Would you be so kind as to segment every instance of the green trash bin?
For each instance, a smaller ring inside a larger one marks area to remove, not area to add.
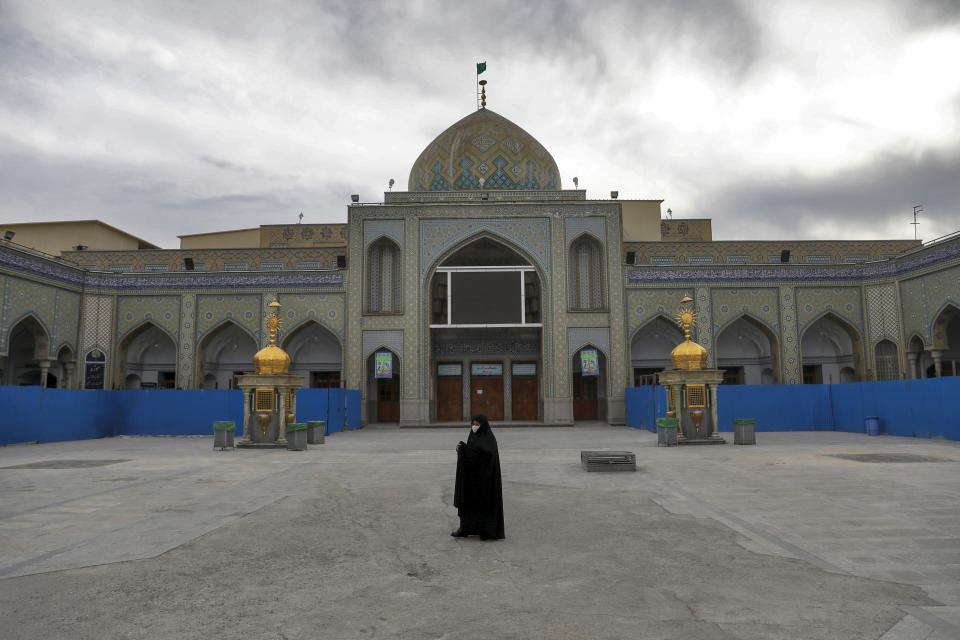
[[[308,427],[307,432],[307,440],[308,444],[323,444],[325,441],[325,421],[309,421],[306,423]]]
[[[656,419],[658,439],[658,446],[674,446],[678,444],[677,436],[678,426],[677,418],[669,418],[665,417]]]
[[[756,445],[755,432],[755,419],[734,419],[734,445]]]
[[[234,436],[236,428],[235,422],[231,421],[216,421],[213,423],[214,437],[214,448],[220,448],[221,450],[234,447]]]
[[[307,433],[308,427],[306,423],[287,423],[286,430],[287,450],[301,451],[307,449]]]

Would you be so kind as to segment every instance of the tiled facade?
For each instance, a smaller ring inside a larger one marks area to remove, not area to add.
[[[0,359],[9,355],[11,330],[26,317],[33,318],[49,338],[49,358],[67,346],[79,363],[93,349],[104,351],[106,387],[123,384],[122,351],[141,327],[154,326],[176,346],[176,385],[187,389],[200,384],[198,354],[219,329],[232,323],[261,347],[267,345],[267,306],[274,300],[281,302],[281,343],[303,327],[320,327],[341,348],[340,378],[346,387],[364,391],[365,420],[377,398],[367,366],[373,351],[387,347],[400,359],[399,422],[418,425],[436,420],[436,354],[507,354],[538,362],[539,417],[543,422],[561,424],[573,421],[574,358],[579,348],[596,347],[603,356],[603,418],[614,423],[624,420],[624,388],[633,385],[632,347],[641,329],[658,316],[672,322],[684,296],[693,298],[699,318],[693,338],[708,350],[711,366],[716,364],[717,345],[727,328],[746,316],[771,338],[773,379],[784,384],[803,382],[803,335],[824,317],[844,327],[854,344],[857,379],[872,379],[876,344],[886,339],[896,346],[901,372],[910,372],[904,347],[915,337],[928,349],[945,347],[945,310],[960,310],[960,233],[925,247],[914,241],[712,241],[710,220],[661,220],[661,241],[623,242],[623,204],[615,200],[589,201],[581,190],[560,191],[560,175],[548,152],[520,128],[485,109],[446,130],[422,153],[410,174],[411,191],[385,193],[383,204],[349,206],[346,224],[261,226],[260,248],[69,252],[60,260],[0,242]],[[430,284],[439,264],[478,238],[502,245],[523,258],[539,279],[540,324],[537,345],[531,339],[480,335],[433,344]],[[364,303],[370,246],[386,240],[399,251],[400,274],[390,312],[369,313]],[[591,277],[583,278],[571,256],[590,255]],[[572,300],[584,290],[590,294],[591,306]],[[185,270],[185,258],[193,260],[195,271]],[[83,375],[77,375],[72,386],[83,386]]]

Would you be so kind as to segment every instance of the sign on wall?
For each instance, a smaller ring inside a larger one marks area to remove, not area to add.
[[[498,377],[503,375],[503,367],[502,363],[473,363],[471,366],[471,376],[482,377]]]
[[[459,363],[443,363],[438,365],[438,376],[445,377],[451,377],[455,376],[458,377],[462,376],[462,365]]]
[[[580,351],[581,376],[595,376],[599,374],[598,353],[596,349],[584,349]]]
[[[393,356],[392,352],[387,351],[385,352],[375,352],[375,378],[393,378],[392,365]]]
[[[105,367],[106,361],[105,354],[98,349],[94,349],[87,354],[85,358],[84,378],[85,382],[84,389],[103,389],[105,384]]]

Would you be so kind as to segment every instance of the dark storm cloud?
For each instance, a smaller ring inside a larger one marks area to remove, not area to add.
[[[714,64],[740,74],[757,57],[761,31],[750,12],[734,0],[647,1],[593,1],[585,12],[583,3],[572,0],[518,3],[510,0],[492,0],[481,3],[443,3],[432,5],[343,1],[325,3],[325,18],[336,19],[343,28],[335,47],[343,70],[395,78],[398,73],[430,76],[432,67],[420,65],[408,68],[398,66],[415,50],[437,54],[437,63],[461,50],[482,52],[492,60],[522,68],[530,59],[547,58],[572,72],[590,72],[595,83],[607,76],[638,72],[636,68],[622,68],[623,54],[636,55],[642,64],[648,64],[667,50],[680,46],[696,54],[706,64]],[[630,52],[611,48],[613,34],[618,42],[628,33]]]
[[[768,177],[760,180],[742,181],[704,197],[702,208],[727,232],[722,239],[769,237],[773,239],[809,237],[811,228],[831,227],[855,237],[874,237],[885,235],[887,220],[902,220],[902,232],[897,237],[913,237],[909,225],[913,205],[923,204],[921,237],[928,239],[960,228],[960,147],[943,152],[927,151],[915,156],[908,153],[886,153],[867,165],[821,178],[805,178],[794,176]]]
[[[888,96],[877,90],[859,108],[843,107],[820,87],[858,77],[837,72],[849,58],[823,49],[845,30],[801,3],[734,0],[404,2],[273,0],[269,3],[181,0],[141,3],[90,0],[82,4],[0,0],[0,220],[98,218],[165,246],[175,246],[177,235],[295,220],[299,210],[314,221],[343,221],[349,193],[377,199],[391,176],[404,186],[411,162],[436,134],[473,109],[473,62],[487,60],[493,109],[524,127],[551,150],[567,180],[578,174],[595,198],[613,188],[642,197],[680,198],[687,215],[716,217],[716,237],[753,233],[811,237],[810,226],[827,215],[842,216],[865,229],[873,211],[896,216],[920,199],[931,217],[941,205],[956,217],[956,153],[933,149],[956,147],[955,121],[930,110],[943,135],[865,112]],[[875,18],[887,31],[873,50],[869,37],[853,43],[891,68],[899,61],[897,53],[929,32],[959,24],[960,3],[953,1],[892,2],[852,2],[852,14]],[[784,178],[785,167],[806,163],[806,134],[828,129],[866,142],[838,150],[835,167],[860,167],[821,178]],[[789,153],[763,149],[776,162],[760,167],[746,158],[772,130],[785,130]],[[783,12],[804,12],[807,30],[825,27],[827,35],[793,31]],[[876,149],[889,149],[894,138],[916,153],[877,155]],[[802,107],[775,99],[783,79]],[[732,122],[744,104],[764,123]]]

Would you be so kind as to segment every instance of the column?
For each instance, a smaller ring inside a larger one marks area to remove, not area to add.
[[[71,388],[73,385],[73,376],[75,368],[75,362],[71,361],[63,363],[64,378],[63,383],[61,386],[63,388]]]
[[[709,384],[709,388],[711,408],[711,414],[713,426],[713,431],[710,437],[713,438],[720,438],[718,420],[717,397],[717,384]]]
[[[684,429],[682,405],[682,385],[672,385],[670,388],[670,392],[673,398],[673,404],[677,422],[677,430],[678,440],[686,439]]]
[[[278,401],[279,415],[279,425],[276,443],[286,445],[286,440],[285,436],[286,430],[286,393],[284,388],[280,388],[278,391],[274,391],[279,395]]]
[[[916,379],[919,377],[918,372],[918,366],[919,354],[916,352],[907,352],[908,364],[909,379]]]
[[[935,377],[939,378],[942,374],[942,360],[943,350],[936,349],[930,351],[933,358],[935,370]]]
[[[44,358],[39,359],[40,371],[40,385],[42,389],[47,387],[48,374],[51,362],[51,360]]]
[[[242,390],[244,395],[243,420],[243,429],[242,442],[250,442],[249,431],[250,409],[250,398],[253,391],[249,387]]]

